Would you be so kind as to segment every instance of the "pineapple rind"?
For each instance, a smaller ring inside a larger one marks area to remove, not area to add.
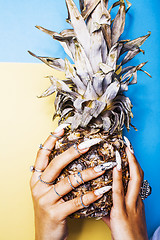
[[[111,161],[115,162],[115,151],[118,150],[121,155],[122,160],[122,164],[123,172],[122,170],[123,180],[123,185],[126,192],[129,177],[128,162],[125,151],[125,146],[121,134],[108,135],[104,132],[90,130],[78,129],[73,132],[70,130],[66,131],[64,137],[56,142],[56,146],[53,152],[50,156],[50,161],[56,156],[62,153],[70,147],[75,143],[78,144],[83,141],[88,139],[97,138],[97,137],[102,139],[101,143],[97,145],[92,147],[88,152],[82,155],[77,159],[70,163],[61,173],[55,182],[56,183],[65,177],[71,174],[75,174],[79,171],[83,171],[85,169],[96,166],[105,162]],[[112,203],[112,193],[110,190],[108,193],[104,194],[102,198],[98,200],[87,208],[77,211],[69,217],[79,218],[90,217],[100,218],[107,215],[111,209]],[[112,169],[106,171],[102,176],[90,181],[80,185],[63,197],[64,200],[67,201],[80,196],[80,195],[97,189],[103,187],[107,185],[112,185]]]

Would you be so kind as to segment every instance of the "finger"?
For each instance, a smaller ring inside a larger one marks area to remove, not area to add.
[[[44,148],[38,150],[37,156],[35,164],[35,167],[38,169],[44,170],[47,167],[50,153],[52,152],[47,150],[45,150],[48,149],[51,150],[53,149],[56,143],[57,139],[57,137],[61,137],[64,133],[64,129],[61,129],[60,132],[54,133],[54,136],[50,135],[45,142],[44,141],[43,147],[46,148],[46,149],[42,149]]]
[[[59,175],[62,170],[70,163],[74,160],[78,158],[82,154],[86,153],[89,149],[89,147],[94,145],[98,143],[100,139],[96,138],[95,139],[91,139],[83,142],[78,145],[74,145],[67,150],[63,153],[55,157],[50,163],[43,173],[41,177],[44,181],[51,182],[55,180]],[[83,149],[82,147],[83,145]]]
[[[32,184],[34,188],[33,191],[34,191],[36,196],[40,196],[46,193],[50,189],[52,189],[53,183],[52,183],[58,176],[64,167],[68,165],[69,163],[81,155],[76,151],[74,147],[71,147],[63,153],[58,156],[53,160],[50,163],[43,173],[41,175],[37,173],[37,175],[33,175],[31,179],[31,186]],[[55,192],[56,194],[56,190],[54,190]],[[89,149],[85,150],[86,151]]]
[[[48,166],[42,174],[40,178],[47,182],[51,182],[55,180],[59,175],[63,169],[64,168],[71,162],[80,156],[80,155],[74,147],[72,146],[63,153],[54,158],[49,164]],[[84,153],[86,152],[90,149],[87,149],[82,152]]]
[[[124,192],[122,180],[122,171],[118,171],[116,167],[113,170],[113,178],[112,191],[113,205],[114,209],[117,209],[119,211],[123,211],[124,209]]]
[[[43,171],[47,166],[49,161],[49,157],[50,151],[48,151],[44,149],[40,149],[37,154],[37,157],[35,163],[35,168]],[[45,142],[43,146],[46,148],[51,149],[54,147],[57,140],[57,136],[58,138],[64,135],[64,129],[59,129],[61,130],[57,131],[58,127],[53,134],[55,134],[52,136],[50,135]],[[31,188],[35,185],[38,180],[38,176],[41,174],[39,172],[35,171],[31,178],[30,183]]]
[[[139,194],[141,187],[142,179],[143,175],[143,171],[142,171],[140,166],[136,158],[132,152],[130,151],[128,147],[127,146],[126,151],[127,155],[129,164],[130,178],[128,185],[128,188],[126,196],[126,202],[129,207],[135,207],[136,205]]]
[[[86,182],[98,177],[102,175],[106,171],[96,172],[95,172],[94,168],[90,168],[85,170],[84,170],[80,173],[81,177],[80,176],[79,177],[77,173],[73,175],[69,175],[63,179],[53,186],[50,190],[46,195],[46,203],[53,204],[58,201],[61,197],[65,195],[78,186],[84,182]],[[83,179],[83,182],[82,181]]]
[[[112,193],[113,203],[113,207],[119,211],[124,210],[124,192],[122,180],[122,174],[121,163],[121,159],[120,155],[116,150],[116,154],[117,168],[116,166],[113,170],[113,176]]]
[[[94,202],[103,196],[104,193],[109,191],[112,187],[110,186],[106,186],[104,187],[103,187],[94,191],[88,192],[88,193],[75,198],[71,200],[61,204],[57,206],[58,210],[61,214],[60,215],[61,220],[66,218],[69,215],[79,210],[84,208],[84,206],[87,206]]]

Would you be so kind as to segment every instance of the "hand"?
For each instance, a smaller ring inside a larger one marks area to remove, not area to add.
[[[113,170],[113,183],[112,187],[113,205],[109,216],[103,218],[103,221],[107,224],[111,231],[112,237],[113,240],[148,240],[146,224],[145,217],[144,205],[141,199],[139,194],[141,186],[143,179],[143,172],[133,153],[127,147],[126,152],[128,157],[130,173],[130,179],[127,191],[126,196],[124,196],[124,191],[122,183],[122,170],[118,171],[116,167]]]
[[[65,195],[72,190],[71,184],[75,187],[79,186],[78,182],[82,183],[80,178],[77,182],[73,175],[69,175],[70,184],[67,177],[58,182],[55,186],[46,184],[40,181],[38,178],[41,173],[34,171],[32,175],[30,183],[33,201],[34,205],[35,219],[35,239],[38,240],[59,240],[66,239],[67,235],[67,230],[66,217],[71,214],[78,210],[83,208],[81,202],[80,197],[75,198],[72,200],[66,202],[60,197]],[[51,182],[55,180],[63,169],[72,161],[79,157],[79,153],[83,154],[89,150],[89,148],[81,149],[80,148],[78,152],[73,146],[66,151],[60,155],[55,157],[49,164],[49,156],[50,152],[44,149],[40,149],[37,154],[37,158],[35,164],[35,168],[43,171],[41,179],[46,182]],[[105,171],[96,172],[93,167],[85,170],[84,169],[81,173],[82,178],[85,182],[98,177],[104,173]],[[83,195],[83,204],[88,205],[92,203],[101,197],[102,197],[103,193],[98,195],[93,191]],[[49,149],[53,149],[55,145],[57,137],[49,136],[43,146]],[[64,129],[60,130],[62,131],[54,133],[58,138],[64,134]]]

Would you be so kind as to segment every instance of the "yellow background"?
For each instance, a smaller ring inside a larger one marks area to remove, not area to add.
[[[36,154],[39,144],[44,142],[50,132],[54,130],[57,125],[57,122],[52,122],[52,118],[54,110],[53,104],[54,96],[51,96],[47,98],[39,99],[36,96],[41,94],[50,84],[49,80],[43,77],[51,74],[60,78],[64,77],[61,73],[41,64],[11,63],[0,63],[0,78],[1,82],[0,105],[1,106],[0,110],[1,128],[0,132],[1,136],[0,141],[0,161],[0,219],[0,240],[34,240],[34,216],[29,184],[30,174],[29,167],[34,164]],[[93,219],[87,220],[74,220],[69,219],[69,240],[95,240],[99,239],[110,240],[111,238],[110,233],[106,225],[101,220],[97,221]]]

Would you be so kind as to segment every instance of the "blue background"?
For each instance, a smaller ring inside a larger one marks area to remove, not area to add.
[[[131,86],[127,94],[131,99],[133,106],[133,113],[135,117],[132,122],[138,129],[138,133],[132,129],[128,134],[125,130],[125,133],[131,141],[134,147],[135,153],[145,173],[145,178],[148,179],[153,190],[152,195],[145,200],[147,225],[149,236],[160,224],[160,182],[159,178],[160,174],[160,146],[159,133],[160,114],[159,105],[160,101],[159,62],[160,49],[159,32],[159,16],[160,2],[157,0],[132,0],[132,6],[127,15],[127,21],[124,33],[122,39],[132,39],[147,34],[148,30],[152,32],[151,37],[146,41],[142,47],[146,51],[145,55],[140,54],[132,61],[132,65],[149,60],[149,62],[144,68],[152,75],[152,79],[140,72],[138,74],[138,85]],[[39,61],[28,54],[26,50],[30,50],[39,55],[65,58],[66,56],[62,48],[59,43],[55,41],[49,36],[34,28],[35,25],[40,25],[51,30],[60,31],[69,26],[65,21],[67,14],[64,0],[22,0],[24,1],[16,0],[0,0],[0,62],[29,62],[35,63]]]

